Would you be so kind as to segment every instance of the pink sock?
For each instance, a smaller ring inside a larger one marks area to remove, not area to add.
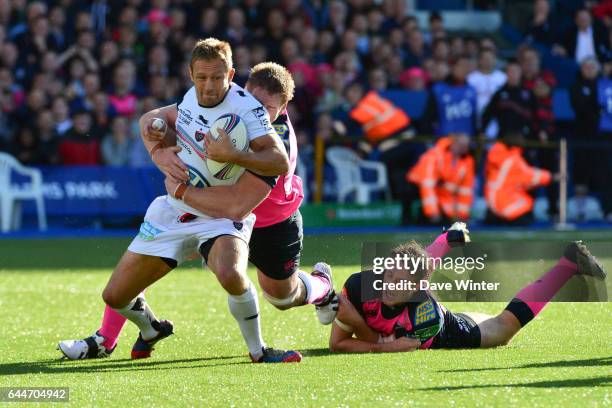
[[[298,276],[302,281],[306,287],[307,295],[306,304],[316,304],[319,302],[328,294],[330,287],[329,281],[323,277],[309,274],[303,271],[299,270],[298,272]]]
[[[447,241],[447,231],[436,238],[433,243],[426,248],[427,253],[430,257],[435,258],[442,257],[451,250],[451,248]]]
[[[564,285],[577,271],[577,264],[562,256],[557,264],[551,268],[548,272],[539,279],[522,289],[515,297],[525,303],[533,313],[534,318]]]
[[[101,344],[108,349],[114,348],[121,332],[127,319],[116,311],[111,308],[107,305],[105,309],[101,327],[98,331],[106,340]]]

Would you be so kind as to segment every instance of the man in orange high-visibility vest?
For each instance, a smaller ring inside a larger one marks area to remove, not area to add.
[[[382,97],[376,91],[370,91],[357,104],[349,113],[351,118],[361,124],[367,140],[372,143],[377,143],[389,137],[408,126],[411,121],[404,111],[396,107],[388,100]]]
[[[505,140],[496,142],[488,153],[485,170],[485,198],[488,206],[487,223],[531,223],[534,200],[528,191],[536,187],[548,185],[552,179],[551,173],[547,170],[530,166],[522,156],[522,149],[519,145],[522,138],[521,134],[510,134]]]
[[[436,224],[453,220],[468,220],[473,199],[474,175],[474,160],[469,151],[470,138],[465,134],[454,134],[439,139],[435,146],[426,151],[420,158],[416,165],[405,174],[408,181],[418,186],[424,215],[430,223]]]

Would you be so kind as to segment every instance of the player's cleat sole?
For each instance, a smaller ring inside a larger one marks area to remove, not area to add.
[[[324,325],[328,325],[332,323],[337,314],[339,303],[338,298],[334,291],[331,267],[326,263],[320,262],[314,265],[312,275],[320,276],[328,280],[330,288],[327,294],[319,303],[315,303],[315,309],[319,322]]]
[[[578,268],[577,274],[595,277],[602,280],[606,279],[607,273],[603,266],[590,252],[586,246],[581,240],[569,243],[564,252],[564,257],[571,261],[576,263]]]
[[[103,358],[110,357],[116,346],[110,350],[103,346],[102,344],[106,339],[97,332],[95,334],[87,338],[80,340],[65,340],[58,343],[57,349],[62,353],[64,357],[71,360],[88,359]]]
[[[291,350],[279,350],[271,348],[263,348],[263,353],[257,360],[250,355],[252,362],[257,363],[284,363],[299,362],[302,360],[302,356],[299,352]]]
[[[154,349],[154,345],[161,340],[168,337],[173,334],[173,322],[166,320],[160,320],[162,321],[152,323],[155,329],[159,332],[157,336],[145,341],[140,333],[132,348],[131,355],[131,359],[142,359],[150,357]]]
[[[463,222],[454,222],[451,226],[447,231],[447,240],[448,244],[452,247],[461,246],[467,243],[472,242],[467,228],[467,224]]]

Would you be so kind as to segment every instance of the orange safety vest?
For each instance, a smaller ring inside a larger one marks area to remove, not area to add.
[[[498,142],[493,145],[488,154],[485,170],[485,199],[490,210],[497,216],[510,221],[530,212],[533,208],[534,200],[527,190],[544,185],[548,185],[551,181],[551,173],[546,170],[530,166],[522,156],[522,148],[508,145]]]
[[[372,142],[377,142],[386,138],[405,127],[410,123],[410,119],[405,112],[395,106],[388,100],[380,96],[374,91],[370,91],[357,104],[350,112],[350,117],[361,124],[368,140]]]
[[[408,181],[419,185],[422,204],[424,214],[428,217],[439,215],[441,209],[446,217],[453,219],[468,219],[473,199],[473,193],[475,169],[473,156],[455,157],[449,148],[452,143],[451,137],[444,137],[439,140],[436,145],[425,152],[419,159],[416,165],[407,172],[405,177]]]

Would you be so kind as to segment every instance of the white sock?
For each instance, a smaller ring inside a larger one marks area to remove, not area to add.
[[[261,334],[258,299],[257,294],[253,284],[249,282],[249,287],[246,292],[240,295],[228,295],[228,303],[230,311],[238,323],[243,337],[246,343],[250,353],[255,359],[262,355],[262,350],[265,346]]]
[[[143,295],[140,295],[122,309],[115,309],[116,311],[137,325],[141,332],[143,340],[148,340],[153,338],[158,335],[158,331],[154,329],[151,323],[158,320],[148,305]]]
[[[330,286],[328,281],[322,277],[309,274],[299,269],[298,274],[299,279],[303,282],[306,292],[306,303],[311,304],[315,304],[325,297],[329,291]]]

